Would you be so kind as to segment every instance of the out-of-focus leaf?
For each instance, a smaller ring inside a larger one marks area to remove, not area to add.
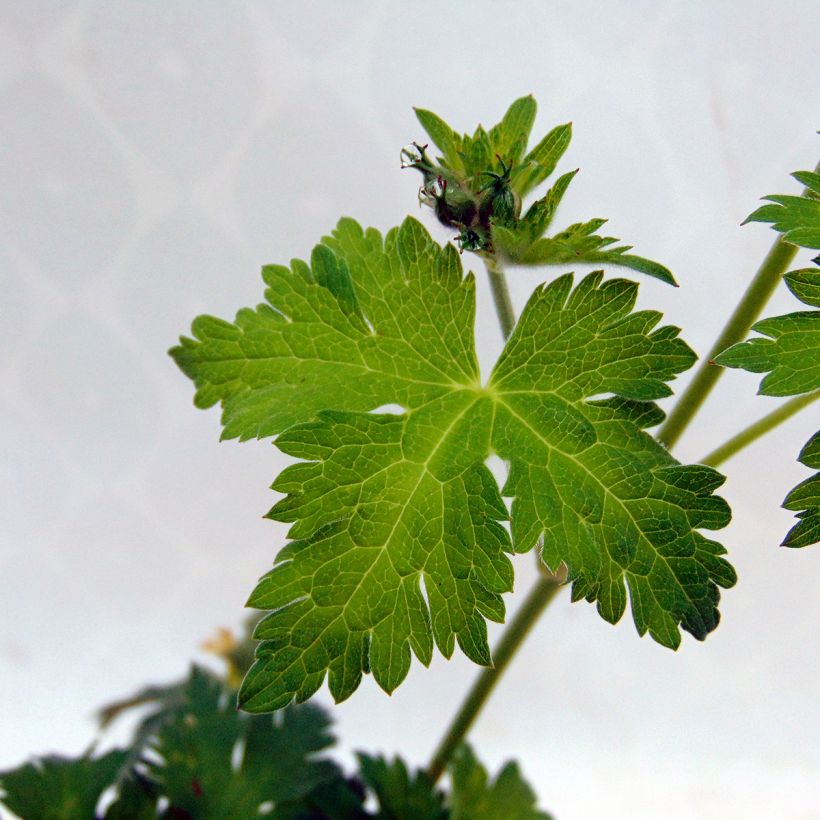
[[[452,820],[551,820],[551,816],[537,808],[537,799],[535,793],[523,777],[516,762],[506,763],[496,777],[491,781],[485,768],[478,762],[469,746],[464,745],[457,750],[449,767],[452,783],[450,802]]]
[[[103,791],[112,784],[127,755],[124,750],[115,750],[96,758],[86,757],[71,759],[55,755],[43,757],[25,764],[16,769],[0,773],[1,803],[24,820],[76,820],[94,817],[97,804]]]

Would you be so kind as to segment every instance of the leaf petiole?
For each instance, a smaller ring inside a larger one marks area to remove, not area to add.
[[[762,311],[797,253],[799,247],[778,237],[766,256],[752,281],[707,355],[700,363],[692,380],[681,395],[656,435],[657,440],[669,449],[673,447],[693,419],[721,376],[724,369],[714,365],[713,360],[727,348],[743,340]],[[809,191],[805,188],[801,195],[806,198]],[[816,171],[820,172],[819,162]]]
[[[713,467],[717,467],[754,442],[796,414],[801,410],[820,398],[820,389],[815,391],[794,397],[732,437],[701,459],[700,463]]]
[[[452,755],[466,736],[510,661],[538,619],[561,587],[561,581],[556,577],[546,577],[542,575],[538,579],[520,608],[506,627],[492,654],[494,665],[481,671],[452,721],[432,758],[427,770],[428,775],[434,783],[439,779]]]
[[[465,738],[509,663],[540,616],[555,596],[564,580],[548,572],[538,555],[539,577],[519,610],[505,628],[497,645],[492,653],[493,665],[481,671],[453,719],[432,758],[427,770],[428,775],[434,784],[440,778],[453,754]],[[507,339],[515,326],[516,318],[502,264],[495,255],[483,254],[497,314],[503,337]]]
[[[485,253],[483,255],[496,311],[503,336],[505,340],[509,337],[516,323],[516,318],[503,268],[497,256]]]
[[[797,252],[797,247],[778,238],[768,253],[751,283],[707,355],[700,363],[693,378],[678,400],[657,433],[657,440],[671,450],[693,419],[721,376],[724,369],[714,364],[713,359],[729,347],[745,338],[754,322],[758,318]]]

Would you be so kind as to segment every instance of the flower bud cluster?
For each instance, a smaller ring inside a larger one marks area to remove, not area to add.
[[[511,166],[507,166],[501,156],[497,157],[502,173],[491,170],[484,171],[471,178],[462,178],[450,169],[434,163],[426,153],[427,145],[422,146],[414,142],[402,149],[400,153],[401,168],[414,168],[423,174],[423,181],[418,194],[420,204],[433,208],[440,223],[460,231],[456,238],[461,251],[467,250],[479,253],[493,253],[491,231],[493,224],[511,228],[519,218],[521,210],[521,198],[510,185]],[[489,181],[481,185],[481,177],[488,177]]]

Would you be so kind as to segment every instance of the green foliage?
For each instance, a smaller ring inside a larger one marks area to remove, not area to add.
[[[345,218],[312,254],[312,264],[264,268],[267,304],[239,312],[235,324],[202,316],[171,355],[196,384],[199,406],[223,402],[225,437],[278,436],[277,447],[303,461],[283,471],[273,488],[288,495],[270,511],[271,518],[292,523],[291,538],[250,598],[249,605],[272,612],[257,626],[258,658],[240,691],[241,704],[249,711],[271,710],[312,695],[326,677],[337,701],[350,695],[368,670],[386,691],[392,691],[407,674],[412,654],[427,665],[434,644],[449,658],[456,644],[478,664],[490,664],[485,619],[503,620],[502,594],[513,586],[508,552],[530,550],[543,534],[543,558],[552,569],[566,563],[576,596],[596,601],[603,617],[615,623],[625,610],[628,584],[637,630],[672,648],[680,643],[679,625],[701,639],[717,625],[718,586],[730,586],[735,578],[718,545],[696,531],[726,526],[729,508],[712,493],[724,479],[708,467],[683,467],[642,430],[663,418],[653,401],[671,393],[667,383],[695,360],[675,328],[658,326],[660,313],[633,310],[638,286],[592,273],[573,289],[571,274],[535,291],[486,386],[481,384],[473,341],[474,283],[451,246],[440,248],[412,218],[384,237]],[[512,463],[504,494],[513,498],[512,541],[501,523],[509,515],[485,460],[493,451]],[[398,415],[362,412],[393,402],[406,410]]]
[[[523,778],[516,762],[508,762],[491,783],[486,769],[479,763],[468,745],[464,745],[456,751],[450,766],[452,782],[452,795],[450,800],[452,820],[551,820],[550,815],[538,810],[536,797],[530,786]]]
[[[480,125],[472,136],[458,134],[436,114],[423,109],[415,109],[418,120],[443,155],[431,161],[422,147],[415,144],[402,151],[403,167],[414,167],[423,174],[424,180],[419,196],[421,201],[433,207],[441,222],[460,231],[459,239],[463,249],[500,254],[515,264],[530,265],[576,263],[606,263],[627,267],[675,285],[673,275],[662,265],[628,253],[632,246],[614,246],[618,239],[595,234],[607,220],[597,219],[573,225],[552,237],[545,236],[557,208],[576,171],[563,175],[544,196],[533,203],[522,217],[520,200],[551,175],[570,143],[572,131],[570,123],[552,129],[530,152],[526,150],[536,113],[536,102],[530,95],[514,101],[500,123],[487,131]]]
[[[462,745],[456,751],[449,765],[451,788],[449,795],[434,788],[425,772],[410,773],[402,759],[396,758],[392,763],[382,758],[359,754],[360,776],[373,791],[379,803],[379,809],[375,816],[379,820],[404,820],[410,818],[421,820],[551,820],[551,816],[537,809],[537,799],[531,787],[524,779],[516,762],[507,762],[491,782],[487,772],[468,745]]]
[[[820,311],[812,310],[766,318],[756,323],[752,330],[762,335],[734,345],[716,357],[716,362],[727,367],[741,368],[756,373],[768,373],[760,383],[759,394],[773,396],[789,396],[807,393],[820,387]],[[820,305],[817,294],[820,289],[820,270],[801,270],[784,276],[788,288],[805,303],[816,307]]]
[[[272,801],[276,804],[302,799],[318,785],[339,777],[339,771],[333,762],[315,756],[334,742],[328,731],[329,720],[321,710],[312,706],[286,709],[275,718],[253,719],[237,711],[233,697],[220,682],[195,668],[186,687],[186,702],[160,730],[154,748],[162,760],[148,764],[148,773],[162,794],[167,797],[174,812],[185,812],[196,817],[249,817],[258,814],[260,805]]]
[[[334,743],[327,714],[314,705],[291,706],[272,717],[242,714],[234,706],[234,691],[203,670],[194,668],[186,681],[170,687],[149,687],[150,692],[179,691],[182,697],[156,698],[152,733],[148,750],[139,730],[130,749],[113,751],[96,758],[45,757],[0,775],[1,803],[26,820],[71,820],[94,817],[102,792],[114,785],[117,795],[105,811],[105,820],[121,820],[249,818],[264,815],[276,820],[443,820],[463,818],[547,818],[534,808],[534,795],[513,764],[507,764],[492,785],[488,785],[486,772],[467,749],[452,764],[453,789],[450,795],[435,787],[425,772],[409,770],[405,761],[358,753],[359,768],[355,777],[346,777],[335,763],[320,755]],[[369,796],[376,808],[365,808]]]
[[[761,335],[739,343],[722,352],[715,360],[720,365],[767,374],[760,383],[759,394],[774,396],[790,396],[803,394],[820,389],[820,310],[806,310],[764,319],[756,323],[751,329]],[[807,187],[806,196],[774,195],[765,198],[776,204],[764,205],[752,214],[746,221],[770,222],[786,241],[808,248],[820,248],[820,175],[812,172],[798,172],[792,175]],[[820,542],[820,473],[815,473],[792,490],[783,502],[785,508],[797,513],[798,521],[784,538],[783,546],[802,547]],[[820,308],[820,268],[806,268],[788,273],[784,278],[789,289],[796,298],[809,307]],[[814,470],[820,469],[818,431],[805,446],[798,460]]]
[[[451,815],[444,806],[444,793],[435,789],[426,773],[419,771],[414,774],[410,773],[404,761],[396,757],[391,764],[383,756],[373,757],[359,752],[358,757],[361,777],[373,791],[378,801],[379,809],[375,816],[380,820],[403,820],[403,818],[424,818],[424,820],[446,820]]]
[[[117,789],[116,799],[110,804],[105,813],[105,820],[154,820],[157,816],[157,792],[155,784],[133,769],[129,768],[126,775],[115,782]],[[139,759],[142,748],[138,745],[134,745],[127,753],[128,759],[135,761]]]
[[[771,223],[773,229],[782,234],[784,240],[802,247],[818,249],[820,245],[820,173],[807,171],[798,171],[791,176],[806,187],[806,196],[786,195],[771,195],[763,198],[775,204],[763,205],[752,213],[745,221]]]
[[[25,820],[32,818],[39,820],[75,820],[79,818],[94,818],[97,804],[103,792],[113,781],[126,757],[126,752],[113,751],[96,758],[86,756],[76,759],[70,759],[54,755],[43,757],[23,765],[15,770],[0,772],[0,788],[3,794],[0,800],[8,809]]]
[[[807,467],[818,471],[795,487],[787,496],[783,503],[784,509],[797,512],[798,523],[793,526],[784,540],[784,545],[790,547],[802,547],[820,542],[820,430],[810,438],[797,459]]]

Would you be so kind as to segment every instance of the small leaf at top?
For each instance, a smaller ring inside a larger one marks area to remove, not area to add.
[[[414,168],[422,173],[424,182],[419,191],[419,201],[434,209],[439,222],[459,232],[457,239],[461,250],[504,257],[515,264],[605,263],[627,267],[674,285],[675,281],[668,269],[653,261],[627,253],[632,246],[610,247],[619,240],[594,234],[607,220],[598,219],[573,225],[553,237],[545,236],[561,198],[575,172],[561,176],[549,192],[532,205],[522,218],[522,199],[552,174],[569,145],[572,134],[571,122],[554,128],[526,154],[526,149],[537,108],[534,98],[527,96],[514,101],[499,124],[487,130],[479,125],[472,135],[458,136],[440,117],[425,109],[415,109],[420,122],[444,155],[434,163],[417,143],[402,150],[402,167]]]
[[[442,152],[444,161],[454,170],[464,167],[459,157],[459,151],[461,147],[461,141],[456,133],[439,116],[428,110],[420,108],[415,108],[416,117],[434,143]]]
[[[553,128],[526,156],[523,161],[523,169],[517,177],[516,188],[523,197],[551,175],[570,143],[572,136],[572,122]]]
[[[498,134],[493,145],[494,151],[502,156],[508,163],[515,164],[521,160],[532,130],[537,110],[537,104],[532,96],[528,95],[513,102],[504,116],[498,127]]]

